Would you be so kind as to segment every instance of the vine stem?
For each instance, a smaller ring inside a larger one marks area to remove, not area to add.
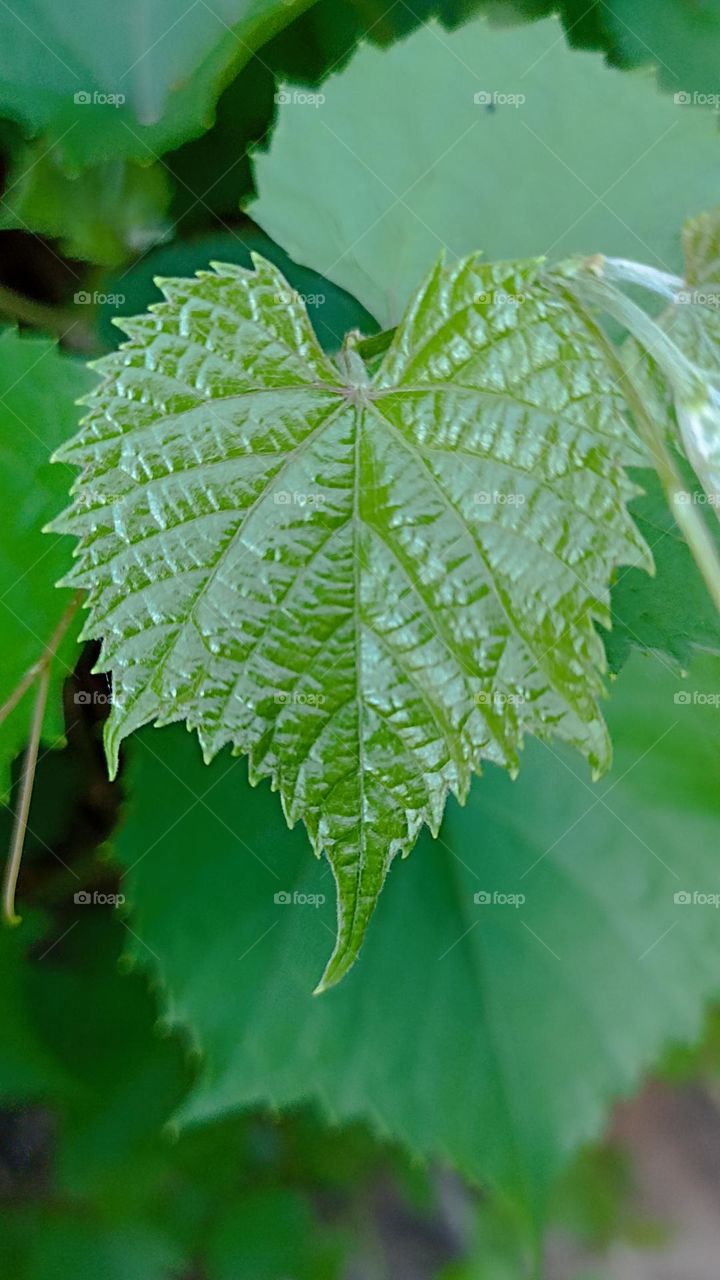
[[[585,322],[590,327],[614,370],[637,425],[639,435],[649,451],[676,522],[686,540],[715,606],[720,612],[720,558],[706,525],[699,513],[658,428],[646,408],[635,383],[619,358],[612,345],[576,290],[566,280],[561,286]],[[598,298],[599,306],[604,303]],[[605,299],[605,309],[609,309]]]
[[[23,761],[19,798],[10,848],[3,878],[2,909],[5,922],[11,926],[21,921],[15,910],[15,893],[21,863],[36,770],[41,735],[48,695],[51,666],[60,644],[79,606],[83,594],[79,590],[74,596],[61,618],[40,658],[27,672],[0,710],[0,724],[18,704],[27,690],[37,681],[37,691],[34,705],[29,738]]]
[[[15,893],[22,857],[37,762],[42,727],[47,700],[51,664],[47,663],[42,671],[39,679],[29,739],[24,758],[18,807],[16,813],[11,845],[3,882],[3,915],[8,925],[18,925],[21,918],[15,913]]]

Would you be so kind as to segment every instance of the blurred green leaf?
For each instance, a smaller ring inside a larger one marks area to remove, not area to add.
[[[69,1212],[56,1216],[42,1212],[29,1221],[24,1253],[26,1269],[20,1280],[168,1280],[179,1271],[185,1260],[171,1241],[158,1229],[136,1222],[124,1222],[120,1226],[101,1221],[87,1222],[82,1215]]]
[[[444,247],[453,258],[480,247],[489,259],[599,251],[673,267],[678,264],[677,230],[685,219],[717,201],[718,116],[711,110],[676,104],[656,91],[651,72],[629,75],[608,69],[598,55],[570,52],[556,22],[548,21],[504,31],[493,30],[482,18],[452,34],[426,27],[386,52],[363,46],[345,69],[322,84],[323,103],[313,107],[289,87],[268,153],[256,154],[257,199],[251,206],[252,217],[296,259],[349,290],[385,326],[396,323],[413,289]]]
[[[693,93],[716,96],[718,91],[717,67],[720,50],[720,12],[714,0],[648,0],[575,0],[560,0],[559,4],[546,4],[541,0],[543,9],[557,8],[561,14],[568,37],[574,46],[604,49],[611,63],[619,67],[631,67],[649,63],[656,69],[659,85],[669,93]],[[537,0],[512,0],[513,5],[522,12],[538,10]]]
[[[627,660],[632,649],[652,650],[678,669],[689,666],[694,648],[720,653],[720,617],[703,581],[688,547],[678,529],[655,471],[637,470],[632,476],[645,492],[631,502],[630,510],[653,555],[655,563],[655,577],[634,568],[620,569],[611,592],[613,628],[602,635],[610,669],[617,673]],[[685,468],[690,492],[696,492],[689,469]],[[720,551],[720,529],[711,529]]]
[[[58,591],[54,585],[70,564],[72,547],[67,539],[43,533],[44,526],[63,507],[74,473],[71,467],[50,465],[50,453],[73,434],[77,421],[76,399],[90,387],[93,377],[79,361],[61,354],[51,340],[26,336],[7,330],[0,334],[0,472],[4,528],[0,551],[0,619],[3,629],[3,656],[0,665],[0,708],[9,700],[27,672],[41,658],[72,597],[71,591]],[[64,733],[61,695],[62,683],[73,667],[79,622],[67,631],[51,668],[52,677],[44,733],[50,745]],[[8,794],[10,761],[25,745],[33,704],[34,691],[30,690],[0,725],[0,798]]]
[[[218,92],[268,38],[308,7],[312,0],[213,0],[213,4],[192,4],[179,11],[173,0],[158,0],[150,7],[143,5],[133,14],[108,0],[68,0],[60,13],[50,0],[19,0],[0,8],[0,114],[16,120],[31,137],[39,133],[59,164],[71,171],[112,159],[131,158],[147,163],[210,127]]]
[[[333,925],[328,868],[309,864],[301,832],[288,832],[267,786],[250,789],[243,764],[225,756],[207,769],[192,738],[180,728],[143,732],[133,740],[130,775],[133,795],[119,843],[133,905],[131,951],[159,980],[168,1019],[189,1029],[205,1053],[202,1075],[179,1117],[186,1124],[263,1102],[277,1107],[315,1098],[334,1119],[363,1116],[425,1156],[441,1152],[459,1168],[542,1211],[552,1183],[577,1147],[600,1131],[611,1099],[632,1090],[669,1040],[692,1041],[700,1032],[704,1002],[717,991],[717,911],[673,895],[716,892],[720,667],[715,659],[698,660],[683,688],[655,661],[635,656],[616,683],[608,714],[617,750],[615,769],[604,782],[592,787],[569,755],[532,743],[518,783],[492,768],[473,788],[465,810],[451,802],[438,842],[425,835],[402,874],[391,874],[360,962],[341,986],[317,1000],[306,994]],[[518,905],[492,895],[525,895]],[[312,894],[326,896],[324,906],[312,906]]]
[[[143,167],[120,160],[109,160],[70,178],[46,151],[43,143],[16,148],[0,203],[0,231],[14,228],[39,233],[59,241],[61,252],[67,256],[105,265],[116,265],[144,250],[167,233],[169,225],[166,215],[171,196],[171,187],[166,171],[159,166]]]
[[[220,1215],[214,1224],[205,1246],[209,1280],[238,1280],[241,1276],[256,1280],[282,1280],[285,1276],[298,1280],[330,1280],[338,1273],[339,1255],[329,1231],[322,1229],[308,1205],[298,1193],[279,1188],[246,1195]]]
[[[59,1063],[43,1040],[34,1021],[33,1010],[29,1005],[28,972],[25,955],[30,934],[27,925],[21,930],[0,926],[0,1023],[2,1027],[2,1037],[0,1043],[0,1101],[5,1105],[48,1098],[67,1085],[67,1080]]]
[[[69,927],[44,960],[30,968],[29,993],[35,1027],[74,1087],[61,1101],[61,1141],[56,1173],[65,1194],[98,1200],[106,1210],[141,1205],[148,1189],[169,1160],[170,1141],[163,1128],[187,1089],[192,1074],[178,1041],[158,1034],[156,1005],[141,976],[118,972],[117,961],[126,931],[115,916],[111,905],[77,901]]]

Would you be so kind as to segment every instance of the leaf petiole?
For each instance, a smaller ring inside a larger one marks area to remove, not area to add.
[[[18,925],[21,918],[15,913],[15,892],[21,863],[36,769],[40,741],[49,685],[50,667],[49,661],[44,666],[39,678],[29,740],[24,757],[18,806],[16,813],[10,850],[3,880],[3,916],[8,925]]]
[[[69,627],[82,599],[82,592],[78,591],[73,597],[53,633],[41,657],[27,672],[0,710],[0,723],[13,711],[29,688],[37,682],[37,690],[28,743],[23,762],[19,800],[16,813],[10,849],[3,877],[3,918],[8,925],[15,925],[21,922],[15,911],[15,892],[21,863],[36,769],[39,746],[47,701],[51,666],[60,644]]]

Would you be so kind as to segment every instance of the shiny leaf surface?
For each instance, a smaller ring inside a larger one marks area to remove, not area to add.
[[[488,267],[473,258],[452,267],[438,266],[413,301],[380,368],[371,379],[351,343],[332,364],[317,343],[304,308],[275,267],[257,257],[255,273],[225,264],[195,280],[164,281],[166,300],[147,316],[121,322],[132,341],[98,364],[103,377],[80,434],[58,456],[83,468],[73,508],[55,527],[79,536],[79,560],[67,583],[87,590],[90,612],[86,635],[104,639],[100,667],[113,672],[114,700],[106,737],[113,770],[122,738],[148,721],[184,720],[197,729],[208,761],[227,743],[249,754],[252,778],[272,777],[290,823],[303,818],[317,853],[326,852],[338,884],[338,940],[322,984],[337,982],[354,960],[392,858],[408,852],[424,822],[437,831],[449,790],[462,798],[483,757],[515,771],[524,734],[555,735],[580,749],[598,772],[610,763],[609,737],[598,708],[605,654],[593,623],[609,621],[609,579],[618,562],[649,565],[646,547],[624,506],[634,491],[623,466],[637,458],[606,361],[583,320],[542,283],[534,264]]]

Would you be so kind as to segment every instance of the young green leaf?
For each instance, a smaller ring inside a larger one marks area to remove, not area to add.
[[[609,621],[609,580],[616,564],[650,564],[647,549],[624,505],[635,491],[623,466],[638,459],[602,354],[582,319],[541,283],[535,264],[484,266],[474,257],[452,267],[438,266],[417,295],[373,379],[349,342],[333,365],[320,349],[303,306],[276,268],[257,257],[255,273],[225,264],[192,280],[164,281],[165,301],[146,316],[120,322],[132,341],[98,363],[102,378],[80,433],[57,456],[82,468],[72,509],[54,525],[79,537],[78,562],[64,583],[86,590],[90,615],[84,634],[104,639],[99,666],[113,671],[114,699],[105,739],[112,773],[122,739],[147,721],[184,720],[198,731],[208,761],[227,743],[249,754],[253,779],[270,774],[290,823],[303,818],[317,853],[326,852],[338,884],[338,938],[322,986],[336,982],[353,963],[391,860],[408,852],[424,822],[437,831],[449,789],[463,798],[483,756],[515,771],[524,733],[558,736],[581,750],[599,772],[610,762],[610,743],[598,706],[605,655],[593,621]]]

